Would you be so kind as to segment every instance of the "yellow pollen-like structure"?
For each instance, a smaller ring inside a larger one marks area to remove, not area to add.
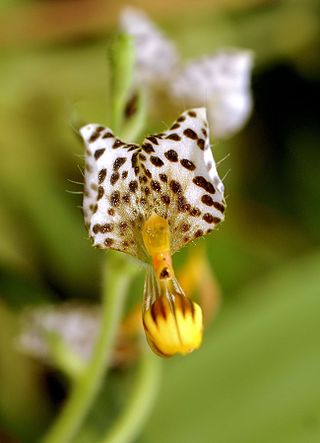
[[[146,250],[151,257],[156,281],[157,294],[152,302],[146,309],[143,314],[143,322],[147,337],[149,343],[154,352],[163,357],[168,357],[178,353],[185,355],[200,347],[202,341],[203,323],[202,311],[199,305],[193,302],[185,296],[178,283],[174,275],[170,250],[170,232],[167,220],[154,213],[153,213],[145,223],[142,230],[142,236]]]

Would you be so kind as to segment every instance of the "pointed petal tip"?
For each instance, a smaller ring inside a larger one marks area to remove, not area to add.
[[[88,140],[88,139],[93,132],[94,132],[95,128],[98,125],[92,124],[88,124],[83,126],[79,129],[79,132],[84,141]]]

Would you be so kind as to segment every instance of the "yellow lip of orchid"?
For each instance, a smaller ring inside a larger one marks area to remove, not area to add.
[[[126,143],[116,138],[110,129],[96,124],[85,125],[80,131],[86,146],[85,186],[83,203],[85,223],[94,246],[103,249],[113,249],[132,255],[149,264],[145,283],[143,315],[143,320],[148,340],[152,348],[160,355],[169,356],[177,353],[186,354],[199,347],[202,340],[202,312],[200,307],[185,296],[174,275],[171,256],[185,245],[211,232],[224,218],[225,205],[223,184],[219,178],[210,146],[209,130],[204,107],[184,111],[167,131],[147,137],[141,145]]]
[[[185,355],[199,348],[202,342],[203,324],[202,311],[200,306],[181,294],[176,294],[171,301],[165,296],[160,296],[143,315],[143,324],[145,329],[148,342],[155,353],[163,357],[169,357],[178,353]]]
[[[178,353],[185,355],[201,346],[203,326],[202,313],[200,306],[193,302],[185,296],[174,275],[170,251],[170,231],[168,221],[154,212],[145,223],[142,229],[142,238],[148,254],[151,256],[153,268],[151,272],[151,285],[145,288],[145,303],[143,315],[143,323],[148,341],[154,352],[163,357],[168,357]],[[150,296],[154,297],[150,303]]]

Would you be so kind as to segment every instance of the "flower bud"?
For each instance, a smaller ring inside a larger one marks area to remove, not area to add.
[[[203,323],[202,311],[200,306],[181,294],[175,294],[170,300],[164,295],[157,298],[143,315],[143,322],[148,342],[154,352],[160,356],[165,357],[170,357],[177,353],[185,355],[200,347],[202,341]]]

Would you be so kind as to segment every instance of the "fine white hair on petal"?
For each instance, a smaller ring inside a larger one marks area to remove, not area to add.
[[[251,52],[242,50],[230,49],[217,52],[215,55],[201,58],[188,63],[176,76],[170,86],[170,95],[174,98],[179,100],[192,106],[205,104],[208,109],[208,116],[211,128],[215,137],[222,138],[231,136],[243,126],[250,114],[252,107],[252,101],[250,85],[251,81],[251,72],[253,60]]]
[[[214,159],[210,148],[209,131],[205,108],[195,108],[182,113],[173,125],[165,132],[148,136],[141,145],[127,144],[116,138],[110,129],[94,124],[90,124],[81,128],[80,133],[84,140],[86,148],[85,186],[83,206],[86,225],[94,246],[105,249],[110,248],[133,255],[144,261],[149,260],[140,234],[145,222],[154,212],[168,220],[171,234],[171,253],[175,252],[191,241],[212,231],[224,218],[225,203],[223,185],[218,175]]]
[[[143,12],[137,9],[130,7],[126,7],[122,12],[120,18],[120,28],[125,32],[134,38],[136,62],[135,71],[135,81],[139,84],[146,83],[156,85],[167,82],[171,77],[176,68],[178,61],[178,56],[173,44],[166,38],[162,34]]]

